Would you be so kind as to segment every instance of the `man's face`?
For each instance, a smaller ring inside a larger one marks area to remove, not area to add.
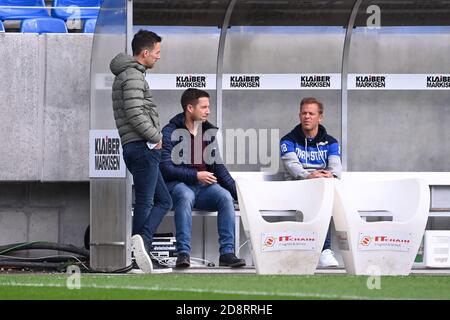
[[[158,60],[160,59],[160,56],[161,46],[159,42],[157,43],[155,43],[152,50],[144,49],[143,51],[143,55],[145,66],[150,69],[150,68],[154,68],[153,67]]]
[[[190,113],[191,117],[193,121],[199,121],[206,122],[210,113],[210,111],[209,98],[205,97],[201,97],[200,99],[199,97],[197,104],[193,105],[188,105],[188,110]]]
[[[308,131],[315,130],[319,125],[323,117],[323,115],[319,113],[319,108],[318,104],[314,103],[310,103],[312,104],[304,104],[301,108],[300,113],[299,115],[301,124],[303,129]]]

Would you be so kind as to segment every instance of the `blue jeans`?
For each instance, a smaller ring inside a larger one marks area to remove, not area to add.
[[[132,235],[138,234],[142,236],[145,244],[149,249],[153,240],[153,236],[161,222],[165,214],[171,209],[172,205],[171,198],[159,169],[159,164],[161,156],[161,150],[154,149],[150,150],[145,141],[138,141],[125,144],[123,147],[123,156],[127,167],[133,176],[135,192],[135,200],[134,213],[132,221]]]
[[[331,226],[329,226],[329,229],[328,229],[324,244],[322,251],[326,249],[331,249]]]
[[[235,214],[232,195],[217,183],[210,185],[199,183],[191,186],[181,182],[175,185],[171,193],[175,212],[175,221],[177,245],[177,253],[185,252],[189,254],[191,251],[192,211],[194,207],[200,210],[211,211],[218,211],[217,222],[219,238],[219,254],[234,253],[234,245],[235,237],[234,233],[235,227]]]

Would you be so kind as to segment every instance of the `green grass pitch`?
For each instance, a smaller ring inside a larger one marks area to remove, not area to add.
[[[82,274],[79,283],[81,289],[69,289],[66,285],[76,286],[78,282],[64,274],[2,274],[0,278],[0,299],[37,299],[41,300],[64,299],[167,299],[218,300],[225,300],[310,299],[450,299],[450,276],[437,276],[412,275],[405,277],[398,277],[386,276],[380,278],[380,289],[369,289],[367,285],[369,278],[365,276],[333,275],[293,276],[260,276],[252,274],[248,275],[185,274],[147,275],[114,275]]]

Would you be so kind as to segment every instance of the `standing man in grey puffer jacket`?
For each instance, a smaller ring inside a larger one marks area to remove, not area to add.
[[[151,31],[141,30],[134,37],[132,41],[133,56],[122,53],[118,54],[110,63],[110,69],[115,76],[112,95],[113,107],[115,120],[121,140],[124,160],[128,169],[133,176],[135,191],[135,202],[132,226],[132,253],[139,268],[146,273],[159,273],[172,271],[167,265],[153,258],[150,253],[154,234],[168,210],[172,208],[172,201],[158,166],[161,156],[162,136],[157,107],[153,102],[148,83],[145,79],[146,69],[151,69],[160,58],[161,37]]]

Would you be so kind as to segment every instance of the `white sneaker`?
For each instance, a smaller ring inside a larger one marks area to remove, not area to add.
[[[334,256],[334,252],[333,251],[329,249],[324,249],[326,250],[323,250],[320,256],[318,267],[323,267],[321,268],[330,267],[338,267],[339,263],[338,262]]]
[[[134,235],[131,239],[131,244],[132,256],[135,259],[136,263],[143,273],[151,273],[155,274],[162,273],[168,273],[172,272],[172,268],[171,268],[156,260],[152,260],[149,255],[145,247],[142,237],[139,235]]]
[[[145,248],[143,240],[141,236],[139,235],[134,235],[131,239],[131,249],[132,257],[134,257],[137,264],[140,269],[145,273],[151,273],[153,269],[153,266],[150,258]]]

